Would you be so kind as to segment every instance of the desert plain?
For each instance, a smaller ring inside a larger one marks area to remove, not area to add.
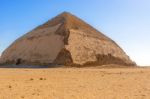
[[[150,99],[150,68],[141,68],[137,67],[125,68],[117,67],[119,68],[40,68],[34,69],[28,68],[30,69],[24,68],[0,68],[0,99]]]

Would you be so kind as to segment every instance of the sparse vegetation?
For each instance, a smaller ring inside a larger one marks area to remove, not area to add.
[[[38,80],[46,80],[46,78],[42,78],[42,77]]]
[[[11,84],[10,86],[9,84],[8,88],[12,88]]]
[[[43,78],[38,79],[41,80],[43,80]]]
[[[30,81],[33,81],[35,79],[31,78],[30,77]]]

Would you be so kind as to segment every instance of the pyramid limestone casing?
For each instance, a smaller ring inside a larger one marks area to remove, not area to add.
[[[67,65],[102,65],[109,64],[130,65],[135,65],[121,48],[112,40],[96,30],[92,27],[76,17],[68,13],[63,13],[54,18],[46,23],[38,27],[32,31],[26,34],[17,40],[3,52],[0,62],[4,64],[16,64],[19,60],[19,64],[26,64],[33,65],[31,64],[42,65],[56,64]]]

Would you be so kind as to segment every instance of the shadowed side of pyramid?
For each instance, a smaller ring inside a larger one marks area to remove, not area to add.
[[[18,39],[5,50],[2,54],[0,61],[3,64],[13,64],[38,65],[66,65],[75,66],[104,65],[109,64],[130,65],[135,65],[121,48],[112,40],[85,22],[70,13],[64,12],[45,23],[45,24],[41,25],[30,32],[24,35]]]

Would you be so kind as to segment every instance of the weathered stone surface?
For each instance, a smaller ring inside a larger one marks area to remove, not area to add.
[[[36,28],[32,31],[26,34],[20,38],[15,41],[11,46],[4,51],[0,60],[0,63],[7,64],[5,63],[14,64],[26,64],[33,65],[31,64],[42,65],[46,65],[53,64],[77,66],[92,65],[102,65],[109,64],[130,65],[135,65],[126,54],[114,41],[107,37],[103,34],[95,29],[91,26],[80,19],[69,13],[64,12],[51,20],[40,26]]]

